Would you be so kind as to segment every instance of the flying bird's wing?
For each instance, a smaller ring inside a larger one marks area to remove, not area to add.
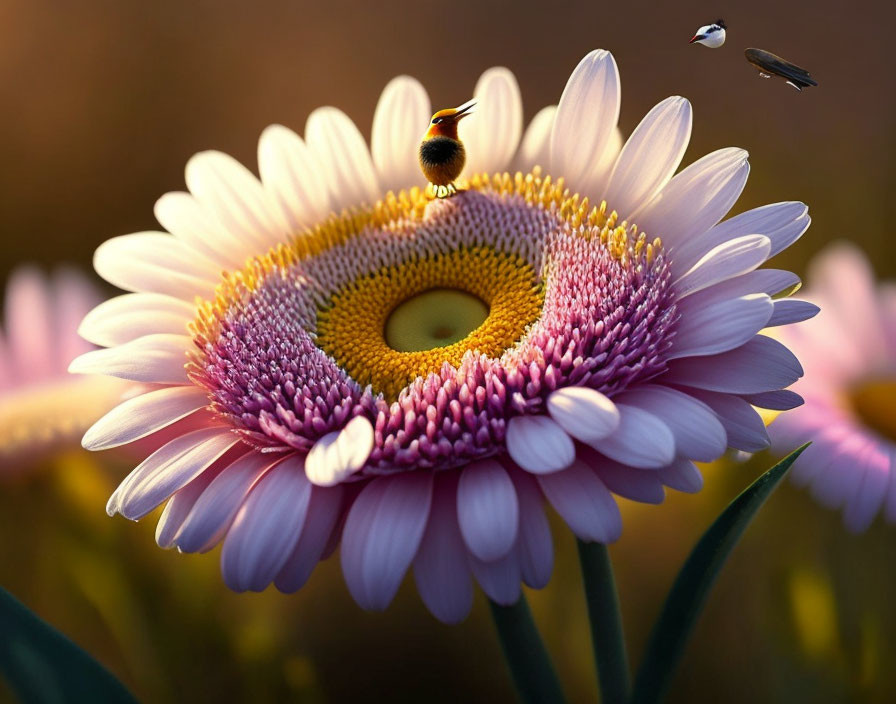
[[[747,61],[765,73],[776,75],[783,78],[799,89],[810,86],[818,86],[817,82],[812,79],[808,71],[774,54],[760,49],[749,48],[744,51]]]

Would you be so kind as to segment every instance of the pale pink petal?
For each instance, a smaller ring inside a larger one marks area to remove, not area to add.
[[[595,165],[600,163],[606,149],[614,138],[621,102],[621,92],[618,68],[612,54],[604,50],[594,50],[584,57],[573,72],[560,99],[551,134],[549,171],[556,177],[563,177],[573,190],[590,196],[584,189],[593,184],[602,186],[608,173],[594,174]]]
[[[546,169],[550,162],[550,137],[557,109],[554,104],[543,108],[533,117],[524,134],[515,162],[516,169],[526,174],[536,166]]]
[[[494,67],[483,73],[474,90],[475,109],[472,115],[459,123],[459,134],[466,147],[467,155],[465,174],[504,172],[508,169],[519,144],[523,125],[522,102],[518,84],[512,72],[503,67]]]
[[[289,225],[274,200],[254,175],[235,159],[226,154],[216,151],[205,151],[194,155],[187,164],[185,173],[187,186],[197,201],[232,233],[238,233],[243,240],[253,243],[263,251],[279,242],[285,242],[290,230]]]
[[[795,356],[781,343],[762,335],[758,335],[744,345],[734,350],[709,357],[689,358],[672,361],[663,379],[664,383],[684,385],[709,390],[745,394],[777,390],[789,386],[802,376],[803,370]]]
[[[619,402],[640,408],[656,416],[671,430],[675,440],[676,453],[680,456],[705,462],[713,461],[724,453],[726,446],[726,435],[725,430],[709,406],[689,395],[677,390],[654,384],[646,384],[629,391],[624,392],[618,396]]]
[[[668,466],[657,470],[657,474],[664,485],[679,491],[689,493],[695,493],[701,490],[703,486],[703,477],[693,462],[685,459],[679,459]]]
[[[311,495],[312,486],[305,476],[303,468],[303,458],[299,455],[291,455],[273,467],[254,486],[240,508],[225,538],[221,554],[221,571],[227,585],[235,591],[263,591],[275,578],[292,552],[301,532]]]
[[[330,433],[324,436],[313,446],[306,459],[305,470],[309,480],[319,486],[332,486],[339,483],[364,465],[373,447],[374,439],[373,428],[368,419],[362,416],[355,416],[342,430]]]
[[[224,468],[198,499],[175,537],[175,543],[181,551],[187,553],[209,551],[223,539],[239,509],[251,489],[258,481],[280,458],[267,455],[257,452],[249,452]]]
[[[560,472],[536,477],[545,495],[551,504],[578,537],[584,540],[605,543],[615,542],[620,536],[622,529],[621,514],[611,494],[592,467],[578,459],[568,468]]]
[[[197,311],[193,304],[167,295],[150,293],[131,293],[109,299],[86,313],[78,328],[78,334],[97,345],[112,347],[154,333],[187,334],[187,324],[196,318]]]
[[[114,348],[91,351],[73,360],[69,367],[69,372],[77,374],[99,374],[116,377],[132,381],[162,384],[185,384],[189,383],[185,368],[187,360],[187,351],[192,345],[192,338],[185,335],[154,334],[142,337]]]
[[[439,621],[451,624],[458,623],[468,616],[472,605],[473,593],[471,576],[467,562],[467,551],[458,525],[456,502],[457,473],[450,472],[436,479],[430,518],[413,565],[414,576],[420,595],[427,607]]]
[[[462,469],[457,492],[457,513],[459,526],[465,542],[473,554],[482,561],[490,562],[505,556],[512,548],[517,538],[519,527],[519,505],[514,485],[504,468],[495,460],[482,460],[466,466]]]
[[[279,208],[285,221],[294,229],[312,225],[326,216],[329,211],[329,196],[325,182],[319,178],[319,165],[303,140],[291,130],[281,125],[271,125],[265,129],[260,138],[258,146],[259,169],[262,182],[274,202]]]
[[[862,462],[856,464],[854,471],[863,473],[858,491],[847,501],[843,517],[846,528],[854,534],[865,532],[870,526],[885,500],[892,470],[890,454],[885,448],[873,442]],[[843,469],[849,472],[849,466]]]
[[[342,536],[341,563],[346,582],[353,597],[362,608],[373,610],[384,610],[392,600],[408,568],[416,555],[429,517],[433,484],[432,472],[410,472],[399,476],[378,478],[371,481],[356,498],[348,514]]]
[[[767,324],[767,327],[779,326],[792,324],[804,321],[813,318],[818,314],[820,310],[819,306],[809,302],[801,300],[789,299],[783,299],[774,302],[774,310],[772,315]]]
[[[538,589],[545,587],[550,580],[554,561],[553,543],[549,524],[543,508],[544,499],[533,476],[518,471],[514,481],[517,491],[520,510],[519,533],[516,548],[518,552],[522,579],[528,586]]]
[[[670,179],[680,164],[690,138],[692,122],[692,113],[690,103],[680,96],[673,96],[661,102],[648,112],[633,132],[623,148],[611,173],[604,199],[624,220],[653,197]]]
[[[673,460],[675,452],[675,439],[669,427],[655,415],[641,408],[624,404],[616,404],[620,414],[620,422],[616,432],[597,442],[589,444],[603,454],[610,458],[627,465],[642,468],[655,468],[667,465]]]
[[[7,337],[8,353],[13,370],[12,377],[18,383],[43,380],[58,373],[53,352],[55,346],[56,332],[52,329],[53,312],[48,281],[43,274],[35,268],[27,266],[16,269],[8,282],[4,305],[4,320]]]
[[[382,195],[371,156],[364,139],[351,119],[341,111],[332,107],[322,107],[312,112],[307,121],[305,135],[308,146],[320,169],[319,177],[326,182],[331,198],[331,207],[338,212],[343,208],[374,203]]]
[[[560,470],[570,465],[575,457],[574,443],[557,422],[546,416],[516,416],[508,422],[506,441],[509,456],[523,469],[536,474],[542,474]]]
[[[633,216],[642,231],[661,237],[666,247],[670,248],[703,233],[718,222],[733,206],[743,189],[749,173],[748,155],[743,149],[727,148],[707,155],[677,174],[643,210]]]
[[[767,259],[771,241],[763,235],[749,235],[724,242],[708,252],[677,280],[674,285],[678,299],[684,297],[719,283],[742,275],[754,270]]]
[[[774,310],[772,300],[765,294],[750,294],[738,298],[718,300],[704,305],[688,305],[690,298],[680,302],[681,317],[673,342],[673,346],[667,358],[671,360],[687,357],[700,357],[720,354],[744,345],[766,326]]]
[[[119,488],[117,506],[107,506],[107,511],[112,516],[116,510],[130,520],[139,520],[192,480],[240,441],[235,434],[224,428],[206,428],[189,433],[169,442],[151,455],[132,471]]]
[[[171,424],[208,405],[210,401],[206,391],[192,386],[176,386],[151,391],[123,402],[97,421],[85,434],[82,440],[82,446],[86,449],[95,451],[112,448],[135,441]]]
[[[758,452],[769,447],[770,441],[764,422],[757,412],[745,401],[737,396],[709,391],[693,390],[689,393],[709,406],[717,416],[725,429],[727,437],[727,446],[747,452]]]
[[[331,487],[313,486],[304,526],[292,553],[288,558],[275,580],[276,587],[283,592],[290,593],[297,591],[305,584],[316,566],[323,557],[324,552],[340,517],[344,491],[342,485]]]
[[[552,392],[547,401],[548,410],[551,416],[565,432],[574,438],[586,443],[596,442],[606,437],[616,430],[619,424],[619,412],[612,400],[597,390],[585,387],[565,387]]]

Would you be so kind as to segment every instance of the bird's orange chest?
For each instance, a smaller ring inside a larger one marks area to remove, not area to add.
[[[466,157],[463,145],[460,141],[448,137],[438,136],[422,141],[419,150],[419,158],[421,167],[427,179],[436,186],[446,186],[452,183],[460,174],[465,164]]]

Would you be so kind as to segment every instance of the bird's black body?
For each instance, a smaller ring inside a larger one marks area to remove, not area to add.
[[[747,48],[744,53],[748,62],[755,66],[761,73],[782,77],[789,83],[799,90],[806,87],[819,85],[812,79],[808,71],[778,56],[764,50],[753,48]]]
[[[458,177],[463,169],[466,158],[465,150],[462,143],[458,140],[443,136],[437,136],[424,140],[421,144],[419,150],[419,157],[422,170],[429,181],[436,186],[448,186]]]

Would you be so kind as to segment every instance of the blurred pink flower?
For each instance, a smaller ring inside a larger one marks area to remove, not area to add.
[[[834,244],[815,257],[810,267],[805,298],[822,307],[818,317],[802,326],[781,330],[779,338],[800,357],[807,374],[794,388],[806,399],[803,406],[773,421],[769,430],[776,447],[783,452],[810,439],[813,443],[794,464],[792,480],[802,486],[810,485],[813,496],[823,505],[843,510],[844,524],[853,532],[865,531],[883,506],[887,521],[896,521],[896,286],[891,283],[875,284],[874,275],[864,254],[849,243]]]
[[[0,477],[16,474],[33,466],[55,451],[78,446],[85,430],[120,400],[126,382],[115,379],[75,376],[68,373],[67,368],[73,358],[94,348],[77,334],[77,329],[84,315],[102,299],[102,294],[84,275],[71,268],[58,269],[50,278],[32,266],[22,266],[12,273],[6,288],[4,324],[0,337]]]
[[[781,391],[803,373],[791,351],[759,330],[800,320],[815,311],[771,298],[798,281],[792,273],[758,268],[801,236],[810,223],[805,204],[788,201],[753,209],[720,223],[739,197],[750,171],[746,152],[732,147],[709,154],[676,174],[691,136],[689,101],[674,95],[651,109],[623,147],[619,140],[620,77],[612,54],[595,50],[576,67],[557,105],[540,111],[523,136],[522,104],[516,80],[506,68],[489,69],[476,85],[477,115],[460,126],[467,147],[469,184],[453,199],[426,200],[416,152],[432,110],[424,88],[408,76],[389,83],[374,115],[371,148],[348,117],[334,108],[320,108],[308,118],[304,139],[282,126],[269,127],[258,144],[260,180],[233,159],[216,151],[196,155],[186,166],[187,193],[166,194],[156,204],[156,215],[169,233],[138,233],[110,240],[98,249],[94,265],[104,278],[132,293],[107,301],[88,315],[81,333],[106,348],[77,358],[71,370],[161,385],[113,410],[85,434],[84,446],[96,450],[122,446],[197,413],[210,413],[209,426],[176,437],[140,464],[113,493],[106,510],[137,520],[167,501],[157,532],[158,544],[187,552],[208,551],[221,542],[223,579],[235,590],[297,590],[338,546],[347,586],[362,608],[384,609],[410,567],[428,609],[445,622],[460,621],[471,609],[473,576],[492,600],[508,605],[518,600],[522,583],[542,588],[552,574],[553,544],[543,505],[547,500],[583,540],[612,542],[623,527],[614,495],[659,504],[667,487],[694,493],[703,483],[694,461],[712,461],[730,447],[751,451],[768,447],[766,428],[752,406],[794,404],[795,395]],[[431,294],[442,303],[417,307],[423,318],[392,338],[385,329],[403,303]],[[474,319],[450,344],[440,330]]]

